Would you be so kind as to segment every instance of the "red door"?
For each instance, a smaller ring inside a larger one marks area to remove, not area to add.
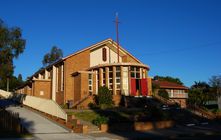
[[[130,89],[131,91],[130,92],[132,96],[136,96],[136,79],[132,78],[131,79],[131,84]]]
[[[147,96],[148,94],[148,88],[147,83],[148,85],[147,80],[148,79],[144,78],[142,79],[141,80],[141,93],[143,96]]]

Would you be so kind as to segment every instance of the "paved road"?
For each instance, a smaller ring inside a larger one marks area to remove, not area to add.
[[[40,115],[29,110],[25,108],[17,107],[9,107],[6,109],[14,112],[18,112],[22,121],[23,126],[28,129],[30,133],[34,134],[34,138],[30,138],[32,139],[53,140],[61,140],[74,139],[78,140],[99,139],[108,139],[106,140],[110,139],[106,137],[94,137],[81,134],[71,133],[66,129],[45,118]]]

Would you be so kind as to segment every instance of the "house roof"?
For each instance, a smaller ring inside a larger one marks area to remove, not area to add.
[[[175,83],[167,81],[159,80],[152,80],[152,83],[158,85],[159,85],[160,88],[171,89],[180,89],[187,90],[188,88],[188,87]]]

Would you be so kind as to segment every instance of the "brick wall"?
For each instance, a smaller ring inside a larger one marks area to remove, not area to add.
[[[48,99],[51,99],[51,81],[49,80],[35,80],[33,84],[33,86],[34,96]]]
[[[81,87],[81,80],[80,75],[76,75],[78,76],[74,76],[73,79],[73,87],[72,88],[74,89],[72,95],[73,93],[73,98],[72,98],[75,103],[77,101],[80,100],[81,97],[80,96],[81,89],[80,91]]]
[[[122,62],[127,62],[136,63],[140,63],[132,57],[128,55],[124,55],[122,58]]]
[[[82,73],[80,74],[81,78],[81,98],[83,98],[89,94],[88,88],[89,90],[88,83],[88,73]]]
[[[150,77],[147,78],[148,82],[148,96],[152,96],[152,81]]]
[[[74,94],[75,92],[73,86],[78,85],[76,80],[73,80],[72,73],[80,70],[84,70],[88,68],[89,68],[90,64],[90,51],[88,50],[86,51],[85,51],[76,55],[72,56],[68,58],[64,61],[64,72],[65,80],[64,78],[65,90],[65,101],[70,100],[77,100],[75,99],[74,98]]]

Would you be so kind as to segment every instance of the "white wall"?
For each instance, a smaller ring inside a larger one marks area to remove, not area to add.
[[[122,89],[121,89],[123,93],[123,95],[128,96],[129,96],[129,83],[128,79],[129,81],[128,76],[128,67],[123,67],[122,73],[123,71],[123,75],[122,79],[123,77],[122,82]]]
[[[95,66],[99,64],[112,63],[117,63],[118,61],[118,57],[117,53],[110,49],[109,47],[105,46],[103,47],[99,48],[100,49],[95,50],[90,53],[90,67]],[[107,61],[103,61],[102,52],[102,50],[105,47],[107,52]],[[122,62],[122,58],[120,57],[119,56],[119,61]]]
[[[22,103],[27,106],[31,107],[35,109],[49,114],[56,117],[61,118],[65,120],[67,120],[67,114],[55,101],[47,99],[40,98],[32,96],[27,95],[23,98],[21,97],[25,95],[26,94],[14,94],[10,92],[7,92],[3,90],[0,90],[0,95],[7,99],[8,98],[12,98],[14,100],[20,101],[20,99],[22,99]]]

